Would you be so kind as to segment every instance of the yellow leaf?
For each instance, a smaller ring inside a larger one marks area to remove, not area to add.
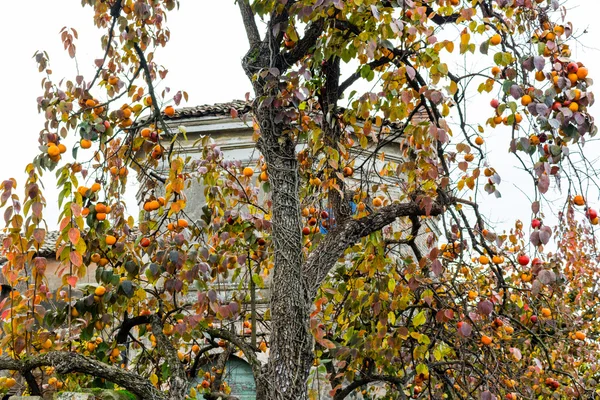
[[[444,102],[442,112],[442,116],[445,117],[449,115],[450,111],[450,110],[449,106],[445,103]]]
[[[150,375],[150,382],[155,386],[156,386],[158,382],[158,378],[156,374],[154,374],[154,373]]]
[[[466,32],[465,32],[461,34],[461,44],[463,45],[467,45],[469,43],[470,39],[470,34]]]
[[[451,81],[450,84],[449,91],[450,95],[455,95],[458,89],[457,84],[453,81]]]
[[[448,41],[445,43],[445,47],[448,52],[452,53],[454,49],[454,43],[452,41]]]

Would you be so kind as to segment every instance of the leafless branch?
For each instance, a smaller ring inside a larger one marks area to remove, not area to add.
[[[246,32],[250,47],[253,46],[261,41],[260,35],[254,17],[254,13],[251,8],[250,4],[248,0],[238,0],[237,2],[239,7],[242,18]]]

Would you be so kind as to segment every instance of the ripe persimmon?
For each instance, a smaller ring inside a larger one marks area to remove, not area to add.
[[[578,206],[582,206],[585,205],[585,201],[584,197],[580,195],[575,195],[573,199],[573,203]]]
[[[164,111],[164,114],[170,117],[173,117],[175,114],[175,110],[173,106],[167,106]]]
[[[107,245],[113,245],[115,244],[117,240],[115,236],[111,235],[107,235],[105,239]]]
[[[88,149],[92,146],[92,142],[90,140],[86,139],[81,139],[80,142],[80,147],[84,149]]]
[[[245,167],[243,170],[242,174],[246,177],[249,177],[253,176],[254,172],[254,169],[250,167]]]
[[[496,45],[500,44],[502,40],[502,37],[498,34],[494,34],[490,39],[490,44],[495,46]]]
[[[585,67],[579,67],[576,74],[578,78],[582,80],[586,78],[588,74],[588,69]]]
[[[60,155],[60,149],[54,143],[50,143],[47,149],[47,152],[50,157],[56,157]]]

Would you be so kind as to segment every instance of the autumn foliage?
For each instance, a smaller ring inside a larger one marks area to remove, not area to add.
[[[21,384],[27,393],[37,394],[88,387],[122,387],[143,398],[210,398],[231,392],[222,372],[228,356],[238,353],[252,366],[259,400],[318,398],[318,380],[333,399],[341,400],[357,389],[367,398],[595,398],[600,380],[597,216],[593,177],[583,144],[598,132],[589,111],[593,103],[591,71],[570,56],[575,26],[561,20],[556,0],[494,1],[257,1],[238,0],[250,48],[241,65],[255,88],[247,115],[230,114],[247,122],[262,156],[248,163],[227,160],[222,150],[206,136],[197,143],[199,158],[193,160],[180,153],[186,132],[169,123],[187,92],[155,92],[155,82],[168,74],[154,58],[154,49],[169,44],[167,16],[179,3],[175,1],[81,1],[94,10],[93,24],[105,31],[94,77],[55,78],[45,52],[35,54],[44,87],[37,104],[46,121],[39,137],[39,155],[26,167],[27,181],[4,180],[0,188],[5,224],[2,251],[6,259],[1,275],[12,288],[0,301],[0,370],[12,371],[0,380],[0,393]],[[523,167],[532,219],[495,227],[482,211],[482,202],[501,196],[503,166],[488,163],[487,139],[500,134],[509,153]],[[61,210],[55,247],[63,286],[49,289],[46,277],[47,259],[38,254],[54,221],[44,221],[45,199],[39,179],[48,170],[55,174]],[[139,215],[132,215],[122,196],[132,178],[143,183]],[[205,200],[198,220],[189,217],[187,190],[193,185],[204,187]],[[268,312],[247,312],[252,290],[267,287],[272,295]],[[492,98],[483,121],[471,121],[466,113],[473,94]],[[452,71],[456,59],[485,61],[483,71]],[[68,54],[75,56],[76,30],[66,29],[60,33]],[[217,368],[200,368],[209,354],[217,354]],[[226,296],[219,284],[226,279],[236,288]],[[354,86],[364,80],[375,87],[363,93]],[[78,283],[92,270],[98,284]],[[186,380],[199,375],[201,384],[191,387]],[[356,70],[343,75],[342,63]],[[263,353],[268,362],[263,366],[256,355]],[[68,151],[76,161],[64,160]]]

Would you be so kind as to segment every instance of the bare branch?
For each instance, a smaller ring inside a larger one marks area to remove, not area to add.
[[[246,32],[250,47],[260,42],[261,40],[259,32],[254,17],[254,13],[252,10],[248,0],[238,0],[237,2],[239,7],[242,18]]]
[[[251,366],[255,380],[258,381],[261,375],[261,364],[256,355],[256,350],[232,332],[222,329],[207,329],[206,331],[209,335],[213,337],[225,339],[239,348],[244,354]]]

